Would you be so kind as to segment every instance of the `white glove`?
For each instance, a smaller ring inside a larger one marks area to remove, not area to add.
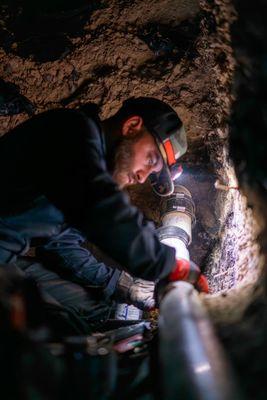
[[[139,308],[139,309],[147,311],[154,308],[155,304],[154,293],[155,283],[151,281],[147,281],[139,278],[134,278],[129,274],[123,271],[119,279],[116,291],[116,294],[121,301],[131,304]]]

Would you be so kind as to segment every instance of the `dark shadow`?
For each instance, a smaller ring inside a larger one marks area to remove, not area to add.
[[[261,232],[258,238],[261,249],[262,255],[266,254],[266,233],[267,165],[266,149],[267,144],[267,27],[264,16],[266,12],[266,0],[257,0],[250,2],[239,0],[234,1],[238,17],[232,28],[232,39],[237,65],[234,82],[235,101],[233,105],[230,123],[230,155],[234,163],[240,187],[244,189],[249,202],[255,207]],[[257,295],[255,300],[251,295],[251,303],[240,322],[221,328],[220,333],[243,389],[246,399],[262,400],[266,397],[267,387],[267,366],[266,362],[267,346],[267,317],[266,294],[266,282],[261,284],[264,289],[262,296]],[[261,277],[262,281],[266,278],[266,274]]]
[[[35,110],[33,104],[24,96],[20,94],[20,89],[16,85],[12,83],[6,82],[0,78],[0,115],[4,116],[11,115],[15,115],[20,113],[25,112],[29,115],[33,115]]]
[[[239,1],[235,1],[239,14],[239,18],[234,25],[232,31],[235,52],[239,66],[235,76],[235,90],[236,100],[233,106],[233,110],[231,119],[230,142],[230,156],[234,161],[237,174],[242,183],[246,182],[254,187],[258,186],[266,196],[267,184],[267,159],[266,155],[267,141],[267,40],[267,26],[264,20],[261,10],[266,10],[266,2],[263,0],[257,0],[256,4]]]
[[[72,43],[70,38],[82,36],[84,32],[84,26],[90,19],[92,12],[105,6],[103,1],[96,1],[76,0],[75,2],[68,0],[64,1],[60,0],[35,1],[31,0],[24,1],[12,0],[6,1],[6,5],[1,6],[2,15],[1,20],[0,39],[6,52],[15,54],[23,58],[31,57],[38,62],[44,62],[53,61],[67,55],[72,50]]]
[[[196,41],[199,36],[201,27],[201,22],[204,18],[207,23],[207,29],[209,33],[213,32],[215,29],[215,22],[213,19],[211,14],[207,14],[201,11],[195,18],[188,20],[182,22],[176,26],[172,26],[158,23],[151,23],[141,28],[138,33],[139,38],[144,41],[153,52],[157,58],[162,58],[176,62],[179,62],[182,58],[186,56],[188,60],[193,60],[197,55]]]

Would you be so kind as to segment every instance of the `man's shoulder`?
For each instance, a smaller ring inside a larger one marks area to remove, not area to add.
[[[101,130],[101,125],[98,113],[98,108],[93,105],[89,104],[84,107],[77,109],[56,109],[49,111],[44,115],[48,116],[57,123],[58,123],[61,128],[65,127],[65,132],[67,131],[71,132],[74,127],[76,132],[85,133],[98,136]],[[87,129],[83,129],[85,125]]]
[[[71,118],[80,117],[86,118],[94,120],[97,124],[100,123],[99,112],[100,112],[99,108],[96,104],[92,103],[87,103],[77,108],[72,108],[74,109],[66,108],[58,108],[49,110],[42,113],[41,114],[41,115],[53,117],[53,116],[62,118],[65,117]]]
[[[100,121],[99,116],[100,111],[99,106],[94,103],[87,103],[85,104],[80,106],[80,107],[77,111],[82,113],[88,117],[98,122]]]
[[[74,139],[78,141],[83,138],[90,138],[94,142],[100,140],[101,132],[101,127],[100,120],[97,113],[93,113],[93,107],[91,113],[87,112],[85,113],[83,109],[77,109],[58,108],[46,111],[35,116],[30,120],[28,126],[33,130],[45,133],[46,140],[49,141],[49,137],[54,143],[63,140],[67,144],[68,140],[72,141]],[[27,126],[25,124],[24,129],[27,130]]]
[[[84,153],[85,151],[89,158],[89,153],[91,154],[90,159],[96,161],[96,159],[100,157],[101,159],[105,157],[105,143],[100,120],[98,116],[98,109],[93,105],[86,104],[86,107],[82,107],[79,109],[55,109],[48,112],[51,117],[49,120],[49,125],[51,125],[51,119],[53,127],[49,134],[54,144],[56,142],[60,144],[60,147],[64,142],[64,149],[71,148],[72,152],[76,149],[79,149],[78,154],[82,148]]]
[[[67,157],[67,154],[73,154],[78,148],[78,154],[82,148],[88,152],[93,152],[97,151],[102,157],[104,153],[103,136],[100,122],[96,108],[92,107],[89,113],[89,106],[86,112],[82,109],[77,109],[57,108],[45,111],[34,116],[25,122],[19,125],[11,131],[5,137],[5,143],[2,142],[3,151],[10,149],[11,152],[14,146],[18,144],[20,149],[24,149],[25,157],[29,154],[41,153],[53,155],[57,158]]]
[[[91,119],[95,124],[99,125],[100,121],[98,114],[98,110],[97,106],[93,105],[86,105],[86,107],[82,107],[78,109],[58,108],[47,110],[37,114],[33,116],[28,120],[19,126],[24,126],[44,124],[43,127],[48,124],[64,125],[68,124],[77,123],[77,121]]]

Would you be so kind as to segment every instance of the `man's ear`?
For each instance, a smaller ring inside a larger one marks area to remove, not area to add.
[[[122,128],[122,132],[123,136],[133,135],[139,132],[143,126],[143,120],[141,116],[136,115],[131,117],[130,117],[123,123]]]

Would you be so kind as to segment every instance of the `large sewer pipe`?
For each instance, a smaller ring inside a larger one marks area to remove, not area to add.
[[[159,329],[159,363],[161,374],[161,398],[165,400],[183,399],[192,400],[221,400],[240,399],[240,395],[235,383],[235,379],[203,305],[199,294],[190,283],[179,281],[168,285],[164,296],[160,304]],[[177,258],[183,258],[189,260],[188,246],[192,239],[191,228],[195,220],[195,207],[190,193],[184,186],[176,185],[174,193],[164,202],[162,216],[162,225],[159,229],[159,237],[162,242],[175,248]]]

